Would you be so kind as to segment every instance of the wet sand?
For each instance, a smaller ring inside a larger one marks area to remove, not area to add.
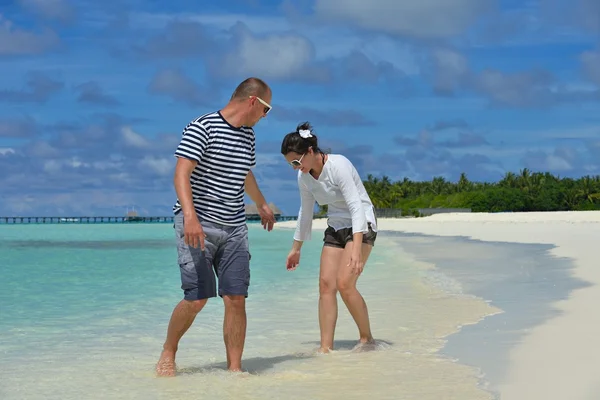
[[[600,275],[595,248],[600,238],[600,212],[561,212],[563,213],[445,214],[413,219],[379,219],[380,237],[393,241],[417,261],[423,262],[421,280],[427,285],[440,289],[445,293],[472,297],[489,304],[489,312],[474,324],[466,318],[458,332],[445,337],[446,343],[435,354],[441,359],[452,359],[456,364],[473,367],[480,371],[478,386],[489,391],[493,397],[503,399],[595,399],[600,397],[600,379],[596,372],[600,366],[600,353],[593,351],[600,346],[600,317],[593,307],[600,302]],[[314,220],[313,229],[324,229],[326,220]],[[293,221],[278,225],[294,227]],[[456,381],[461,387],[464,382]]]

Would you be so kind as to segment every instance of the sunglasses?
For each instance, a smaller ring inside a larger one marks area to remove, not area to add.
[[[306,153],[299,158],[300,159],[290,161],[289,164],[293,167],[298,167],[302,166],[302,162],[301,164],[303,158]]]
[[[258,96],[248,96],[251,98],[255,97],[263,106],[264,104],[264,114],[267,115],[272,108],[272,106]]]

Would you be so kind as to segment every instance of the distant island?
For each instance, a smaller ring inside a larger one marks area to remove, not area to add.
[[[443,212],[521,212],[544,211],[575,211],[600,210],[600,176],[583,176],[579,178],[560,177],[547,172],[533,172],[525,168],[516,173],[508,172],[497,182],[480,182],[470,181],[464,172],[456,182],[451,182],[442,177],[435,177],[430,181],[414,181],[407,178],[393,182],[387,175],[380,178],[369,175],[363,182],[380,217],[396,218],[406,216],[425,216]],[[130,222],[147,223],[171,223],[174,216],[139,216],[135,210],[128,211],[122,216],[0,216],[0,224],[13,223],[126,223]],[[260,217],[254,204],[245,204],[245,213],[248,221],[260,221]],[[284,216],[279,208],[273,203],[268,203],[278,221],[297,220],[297,215]],[[322,218],[326,216],[327,206],[319,206],[314,218]]]
[[[494,183],[470,181],[465,173],[461,174],[457,182],[451,182],[442,177],[435,177],[430,181],[413,181],[407,178],[393,182],[386,176],[379,178],[369,175],[363,182],[376,208],[381,209],[400,209],[403,215],[413,215],[416,210],[426,208],[469,209],[473,212],[508,212],[600,210],[600,176],[585,176],[578,178],[561,178],[548,172],[532,172],[526,168],[517,173],[507,172],[501,180]],[[320,214],[326,212],[326,207],[320,207]]]

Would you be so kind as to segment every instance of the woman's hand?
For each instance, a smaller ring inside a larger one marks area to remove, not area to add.
[[[362,247],[360,242],[359,245],[352,251],[350,261],[347,267],[350,267],[353,274],[360,275],[363,271],[364,267],[364,263],[362,259]]]
[[[296,269],[296,268],[299,264],[300,258],[300,251],[298,250],[292,249],[288,255],[287,258],[286,263],[286,267],[288,271],[292,271]]]

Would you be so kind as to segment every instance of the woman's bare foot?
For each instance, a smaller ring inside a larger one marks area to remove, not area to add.
[[[377,344],[375,340],[371,337],[372,338],[362,338],[360,339],[358,344],[351,350],[354,352],[359,352],[372,351],[377,349]]]
[[[375,341],[372,336],[368,337],[362,337],[359,339],[359,343],[362,344],[374,344],[375,342]]]
[[[331,349],[329,348],[324,347],[320,347],[317,351],[318,354],[326,354],[330,353]]]
[[[158,376],[167,377],[172,377],[176,375],[175,353],[163,350],[160,358],[156,366],[156,372]]]

